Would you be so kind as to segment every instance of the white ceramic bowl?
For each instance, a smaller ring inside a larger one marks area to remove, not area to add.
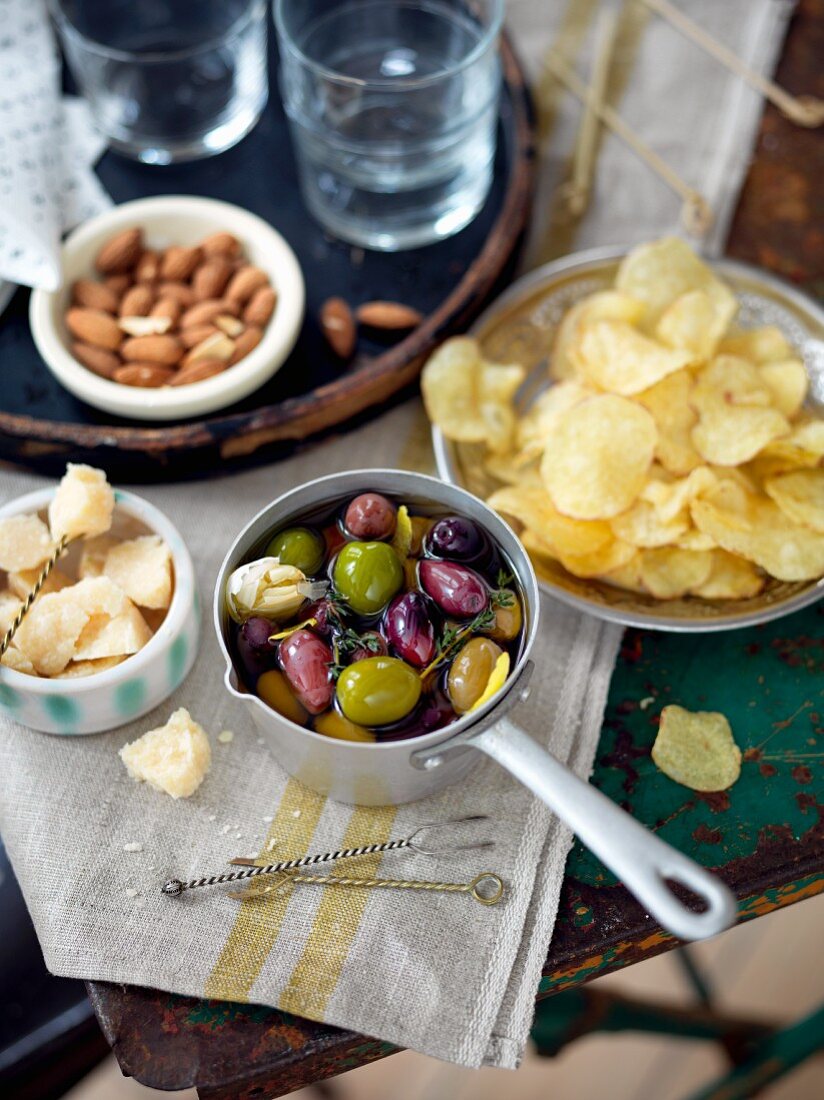
[[[303,277],[297,258],[283,237],[261,218],[230,203],[190,196],[161,196],[124,203],[86,222],[67,237],[62,250],[63,285],[56,291],[34,290],[30,300],[30,322],[35,345],[52,373],[72,394],[98,409],[134,420],[167,421],[203,415],[237,402],[261,386],[279,369],[295,345],[303,318],[305,295]],[[74,359],[69,350],[70,339],[63,320],[69,301],[71,286],[77,278],[94,276],[94,257],[103,243],[117,232],[137,225],[143,228],[147,246],[159,249],[173,244],[192,245],[218,230],[232,232],[242,243],[247,260],[266,271],[278,295],[278,305],[259,345],[238,364],[211,378],[184,386],[153,389],[128,386],[99,377]]]
[[[165,541],[171,550],[175,579],[171,605],[158,630],[142,649],[113,668],[82,678],[59,679],[37,678],[0,665],[0,712],[23,725],[44,732],[63,735],[84,735],[112,729],[138,718],[160,704],[183,682],[195,659],[200,639],[200,607],[191,556],[179,532],[161,512],[142,498],[121,490],[115,490],[116,512],[138,520]],[[54,489],[43,489],[13,500],[0,509],[0,517],[39,511],[47,507],[54,494]]]

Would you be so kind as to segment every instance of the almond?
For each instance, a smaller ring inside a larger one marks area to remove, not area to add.
[[[250,265],[243,265],[235,274],[230,281],[225,293],[226,298],[241,305],[245,304],[258,289],[269,284],[269,279],[266,273],[260,268]]]
[[[106,275],[119,274],[131,271],[137,262],[142,252],[142,230],[138,228],[130,228],[122,231],[114,236],[102,246],[96,257],[95,266],[99,273]]]
[[[199,325],[189,327],[181,330],[177,335],[184,348],[190,349],[201,343],[210,336],[214,335],[218,330],[214,325]]]
[[[155,298],[154,289],[149,285],[139,283],[126,291],[120,303],[119,312],[121,317],[127,316],[131,317],[148,315]]]
[[[194,295],[192,289],[184,283],[177,281],[165,281],[160,283],[157,289],[158,298],[173,297],[178,301],[183,309],[188,308],[194,304]]]
[[[200,381],[218,374],[224,371],[227,365],[223,360],[212,358],[204,358],[183,367],[175,373],[170,384],[174,386],[184,385]]]
[[[416,309],[396,302],[378,300],[365,303],[358,308],[356,314],[357,320],[362,324],[376,329],[395,330],[410,329],[419,324],[423,319],[423,314]]]
[[[183,362],[184,368],[203,359],[217,359],[223,362],[228,362],[235,349],[234,342],[222,332],[216,332],[191,349],[186,356]]]
[[[114,376],[114,381],[127,385],[145,388],[156,388],[170,383],[174,375],[173,371],[152,362],[133,362],[118,369]]]
[[[232,263],[224,257],[218,256],[201,264],[195,271],[191,283],[195,299],[199,301],[219,298],[223,292],[233,272]]]
[[[113,351],[119,347],[122,339],[122,334],[116,321],[110,314],[100,310],[81,308],[70,308],[66,314],[65,321],[70,332],[82,342]]]
[[[135,281],[141,283],[154,282],[159,278],[160,268],[160,257],[157,251],[149,249],[143,251],[135,267]]]
[[[112,352],[84,343],[76,342],[71,345],[72,355],[88,369],[102,377],[111,379],[116,371],[121,367],[121,361],[117,355]]]
[[[141,316],[120,317],[119,327],[126,333],[135,337],[164,334],[168,331],[172,323],[169,317],[155,316]]]
[[[119,274],[106,277],[103,284],[115,293],[119,298],[132,284],[132,279],[130,275],[126,274]]]
[[[217,316],[226,314],[231,315],[237,315],[239,308],[237,303],[227,301],[223,299],[209,299],[196,304],[184,312],[180,320],[180,327],[184,328],[212,323]]]
[[[202,253],[199,247],[170,246],[162,255],[160,269],[161,278],[165,280],[178,281],[184,281],[190,277],[202,259]]]
[[[228,362],[228,366],[232,366],[251,352],[260,342],[263,336],[263,331],[256,326],[249,326],[239,335],[234,344],[234,350]]]
[[[244,331],[245,327],[244,323],[235,317],[227,314],[221,314],[215,318],[214,323],[217,328],[233,338],[237,337]]]
[[[123,359],[171,367],[178,363],[183,353],[183,347],[175,337],[170,335],[149,335],[126,339],[121,348]]]
[[[356,339],[356,327],[353,314],[347,302],[339,297],[334,297],[327,300],[322,306],[320,316],[321,327],[328,343],[336,355],[342,359],[349,359],[354,350]]]
[[[241,245],[237,238],[228,232],[217,232],[204,239],[200,245],[205,256],[224,256],[232,258],[241,255]]]
[[[246,323],[263,327],[269,322],[275,307],[277,299],[277,292],[272,288],[266,285],[255,292],[243,313],[243,318]]]
[[[76,305],[115,314],[118,308],[119,295],[104,284],[88,279],[79,279],[72,286],[72,300]]]
[[[152,307],[149,314],[150,317],[155,317],[168,318],[174,324],[179,318],[182,307],[178,300],[171,296],[167,296],[159,299]]]

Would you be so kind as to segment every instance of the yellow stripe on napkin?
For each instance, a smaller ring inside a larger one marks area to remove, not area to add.
[[[248,899],[241,902],[236,920],[222,951],[204,987],[204,995],[210,998],[247,1001],[253,986],[278,936],[287,906],[296,886],[288,885],[264,898]],[[277,841],[277,851],[271,853],[274,859],[294,858],[306,854],[326,800],[294,779],[290,779],[272,822],[262,853],[269,856],[269,841]]]
[[[323,889],[323,893],[312,928],[300,958],[294,969],[289,983],[282,993],[278,1006],[282,1010],[321,1021],[338,983],[352,943],[357,933],[370,893],[369,889],[299,886],[299,890]],[[389,840],[396,812],[394,807],[371,808],[355,806],[341,847],[346,848],[371,843],[383,843]],[[381,860],[381,854],[359,857],[350,864],[357,868],[357,876],[371,876],[377,873]]]

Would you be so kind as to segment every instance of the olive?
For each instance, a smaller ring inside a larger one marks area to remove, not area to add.
[[[369,492],[354,498],[348,506],[344,518],[344,524],[348,532],[357,539],[366,540],[388,539],[394,533],[397,519],[397,510],[389,500],[380,494]]]
[[[410,548],[410,554],[416,556],[420,554],[422,550],[425,537],[433,526],[435,522],[432,518],[423,516],[411,516],[412,537]]]
[[[259,616],[253,616],[244,623],[237,635],[237,650],[247,686],[254,687],[257,678],[263,673],[275,666],[277,659],[277,644],[268,641],[275,628],[269,620]]]
[[[372,732],[350,721],[342,715],[331,709],[315,718],[314,727],[317,732],[336,739],[363,742],[375,742],[375,737]]]
[[[360,636],[361,644],[352,650],[351,655],[351,662],[353,662],[375,656],[384,656],[388,654],[388,645],[386,640],[381,634],[376,631],[367,631]]]
[[[312,619],[316,620],[311,626],[315,633],[325,637],[330,635],[337,620],[335,613],[329,600],[323,598],[307,605],[301,617],[308,620]]]
[[[318,714],[330,705],[334,692],[334,686],[330,677],[330,666],[333,661],[332,649],[325,641],[307,629],[298,629],[281,642],[279,652],[280,662],[293,691],[303,706],[312,714]]]
[[[482,632],[496,641],[512,641],[517,637],[522,625],[522,612],[520,602],[516,594],[510,589],[500,589],[495,602],[494,611],[495,618],[491,626]]]
[[[266,548],[265,555],[271,557],[277,557],[282,564],[291,565],[299,569],[307,576],[314,576],[320,571],[325,557],[326,549],[325,541],[321,535],[307,527],[293,527],[280,532],[271,539]]]
[[[425,537],[425,550],[436,557],[469,561],[477,559],[482,553],[486,546],[484,538],[479,529],[471,520],[458,516],[447,516],[437,521]]]
[[[421,586],[445,614],[459,618],[470,618],[478,614],[488,605],[489,597],[487,585],[481,576],[469,567],[453,562],[427,560],[420,561],[418,573]]]
[[[404,575],[400,560],[391,546],[385,543],[353,541],[343,547],[336,558],[333,573],[334,584],[337,591],[355,612],[362,615],[370,615],[381,611],[402,586]]]
[[[485,637],[473,637],[461,648],[451,665],[447,679],[448,694],[455,709],[459,714],[467,712],[482,695],[498,658],[504,652],[494,641]]]
[[[400,659],[382,656],[368,658],[354,663],[342,672],[337,682],[337,698],[344,716],[358,725],[369,727],[389,725],[402,719],[414,709],[421,695],[421,681],[417,673]]]
[[[305,725],[308,718],[307,711],[295,696],[284,673],[277,669],[273,669],[262,674],[257,683],[257,694],[266,704],[285,717],[300,725]]]
[[[432,619],[434,610],[426,597],[420,593],[412,591],[396,597],[388,607],[384,621],[384,629],[388,640],[400,657],[415,667],[422,668],[429,664],[435,656],[436,646],[435,631]]]

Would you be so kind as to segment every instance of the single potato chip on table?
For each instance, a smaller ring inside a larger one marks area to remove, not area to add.
[[[669,705],[662,708],[658,733],[651,751],[652,759],[661,771],[676,782],[693,790],[708,792],[728,790],[740,777],[742,754],[734,739],[729,722],[722,713],[705,711],[691,712],[677,705]]]

